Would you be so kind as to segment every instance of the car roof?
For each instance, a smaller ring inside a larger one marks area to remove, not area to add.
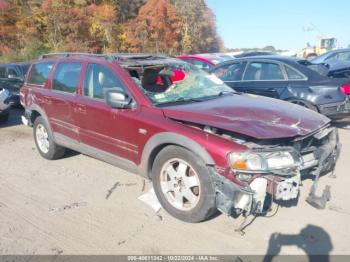
[[[41,56],[38,62],[45,61],[49,61],[54,62],[58,60],[63,60],[67,61],[72,60],[76,61],[93,62],[101,62],[101,58],[102,60],[111,62],[116,63],[124,67],[141,67],[155,65],[162,65],[174,63],[186,63],[179,59],[161,54],[141,53],[123,53],[101,54],[77,53],[53,53],[51,54],[46,54]]]
[[[204,53],[206,54],[199,54],[183,55],[177,57],[184,58],[195,58],[210,59],[214,59],[219,57],[215,54],[210,54]]]
[[[236,58],[234,59],[235,61],[240,60],[255,60],[257,59],[272,60],[284,62],[295,62],[305,60],[304,58],[296,57],[285,56],[279,55],[259,55],[255,56],[251,56],[239,58]]]
[[[287,64],[300,71],[307,76],[311,80],[323,78],[325,77],[321,75],[315,71],[307,67],[308,64],[311,64],[311,62],[303,58],[278,55],[262,55],[260,56],[254,56],[239,58],[235,58],[235,59],[223,62],[215,66],[212,70],[216,70],[217,68],[237,62],[256,60],[260,60],[280,62]]]
[[[12,63],[8,63],[0,64],[0,66],[24,66],[29,65],[32,63],[30,62],[16,62]]]
[[[331,50],[326,53],[333,53],[346,52],[350,52],[350,48],[340,48],[342,49]]]
[[[256,60],[261,60],[274,61],[281,62],[289,64],[303,64],[299,62],[301,62],[310,63],[306,59],[298,57],[294,57],[278,55],[261,55],[257,56],[251,56],[239,58],[234,58],[231,60],[226,61],[222,62],[215,66],[216,67],[218,67],[226,64],[230,64],[234,62],[238,62]]]

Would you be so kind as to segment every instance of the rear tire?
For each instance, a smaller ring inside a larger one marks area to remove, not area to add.
[[[315,106],[309,102],[302,100],[289,100],[289,102],[302,106],[316,112],[319,112],[316,106]]]
[[[46,159],[51,160],[57,159],[62,157],[65,153],[65,148],[58,145],[54,142],[52,132],[49,126],[43,117],[40,116],[35,119],[33,127],[33,131],[35,143],[38,150],[41,156]]]
[[[215,190],[210,178],[211,172],[202,159],[192,152],[181,147],[175,146],[167,146],[158,154],[153,164],[152,173],[153,186],[156,194],[163,208],[170,214],[176,218],[186,222],[197,223],[208,219],[217,211],[215,203]]]

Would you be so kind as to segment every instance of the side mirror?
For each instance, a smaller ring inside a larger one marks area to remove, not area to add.
[[[131,108],[132,100],[127,94],[121,91],[115,90],[110,90],[106,92],[106,100],[107,104],[113,108],[120,109],[122,109]]]

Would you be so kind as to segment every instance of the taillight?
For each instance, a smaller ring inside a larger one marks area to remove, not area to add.
[[[346,84],[346,85],[341,86],[341,89],[340,87],[341,92],[345,94],[346,95],[350,95],[350,84]]]

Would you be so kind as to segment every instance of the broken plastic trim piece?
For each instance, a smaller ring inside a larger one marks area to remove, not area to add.
[[[324,166],[322,165],[329,157],[333,157],[334,164],[333,169],[335,168],[335,164],[340,154],[341,145],[338,142],[338,135],[333,129],[333,136],[331,136],[332,141],[328,144],[322,148],[319,148],[321,152],[319,162],[320,164],[317,169],[315,173],[315,179],[310,191],[309,195],[306,199],[306,202],[312,206],[318,209],[325,209],[327,202],[330,200],[331,196],[330,190],[330,186],[327,185],[323,191],[322,196],[316,196],[316,192],[318,185],[319,178]]]
[[[29,126],[29,122],[27,118],[22,115],[21,118],[21,122],[22,120],[23,125]]]
[[[331,195],[330,191],[330,187],[328,184],[323,191],[323,192],[322,196],[318,196],[312,191],[306,199],[306,202],[310,204],[312,206],[318,209],[325,209],[327,202],[330,201]]]

